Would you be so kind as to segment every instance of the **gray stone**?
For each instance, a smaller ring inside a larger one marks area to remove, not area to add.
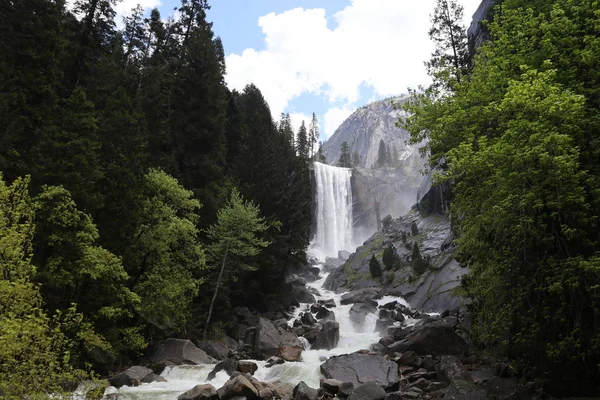
[[[322,271],[326,273],[331,272],[337,269],[344,264],[344,260],[337,258],[331,257],[327,257],[322,267]]]
[[[489,398],[492,398],[498,400],[507,400],[516,398],[518,386],[518,381],[514,378],[501,378],[496,376],[488,380],[484,385],[484,387]]]
[[[455,380],[449,386],[444,397],[444,400],[487,400],[488,398],[484,390],[480,387],[476,385],[472,382],[467,381]]]
[[[339,331],[339,323],[334,321],[326,321],[323,325],[321,332],[319,332],[315,340],[312,344],[311,349],[317,350],[321,349],[325,349],[329,350],[336,347],[339,341],[340,332]]]
[[[398,391],[395,392],[387,393],[385,399],[386,400],[403,400],[407,399],[402,395],[402,392]]]
[[[367,315],[376,311],[376,307],[371,304],[363,303],[354,303],[349,312],[349,316],[351,321],[355,324],[359,326],[363,324]]]
[[[297,285],[293,284],[291,288],[292,288],[292,294],[295,300],[300,303],[313,303],[317,300],[315,300],[315,296],[311,293],[307,287],[303,285]]]
[[[418,354],[423,355],[431,355],[435,356],[444,355],[448,355],[463,356],[466,352],[468,348],[467,344],[464,339],[455,333],[453,329],[447,326],[440,326],[426,325],[409,334],[406,338],[389,346],[394,346],[393,351],[403,352],[410,350],[414,351]]]
[[[338,393],[338,397],[342,398],[346,398],[350,396],[354,390],[354,384],[351,382],[345,382],[340,385]]]
[[[258,368],[257,364],[251,361],[238,361],[237,366],[237,370],[242,373],[248,373],[252,375],[256,372]]]
[[[344,355],[336,356],[330,358],[320,366],[320,370],[325,378],[330,378],[339,380],[345,382],[352,382],[355,387],[361,384],[372,381],[385,388],[391,388],[396,387],[400,379],[396,363],[381,356],[377,355],[358,353],[353,353]]]
[[[226,382],[223,387],[222,387],[217,390],[218,396],[220,400],[230,400],[234,398],[234,397],[243,396],[249,399],[254,399],[258,397],[258,391],[256,387],[250,382],[248,378],[241,374],[237,374],[239,375],[233,377]]]
[[[301,317],[301,322],[306,325],[313,325],[318,322],[317,321],[313,315],[311,314],[313,313],[306,311],[308,312],[303,313]]]
[[[151,372],[141,379],[141,383],[163,382],[167,382],[167,380],[163,377],[154,373],[155,372]]]
[[[216,363],[216,360],[209,356],[202,350],[195,346],[190,340],[170,338],[159,343],[157,349],[152,358],[152,363],[171,362],[176,365],[188,365],[211,364]]]
[[[177,400],[218,400],[218,395],[216,390],[213,385],[207,384],[198,385],[177,397]]]
[[[471,378],[475,383],[479,383],[486,382],[497,375],[496,368],[491,366],[483,366],[471,372]]]
[[[286,361],[296,362],[301,360],[302,353],[303,349],[301,346],[280,346],[277,350],[276,356],[285,360]]]
[[[372,305],[376,308],[378,304],[375,299],[381,298],[381,294],[379,289],[373,288],[366,288],[352,291],[345,294],[341,296],[340,303],[343,305],[357,303],[368,303]]]
[[[345,261],[350,257],[351,253],[347,251],[343,250],[339,250],[338,253],[338,259]]]
[[[293,400],[317,400],[318,396],[318,392],[317,389],[311,388],[302,381],[293,389]]]
[[[322,322],[327,321],[334,321],[336,320],[334,312],[324,307],[323,307],[318,310],[316,314],[316,318]]]
[[[148,375],[154,372],[150,369],[142,366],[133,366],[122,372],[108,379],[110,385],[119,388],[123,386],[138,386],[142,383],[142,379]]]
[[[468,381],[472,381],[471,374],[467,370],[462,363],[457,357],[450,355],[445,355],[440,357],[440,361],[437,367],[438,379],[443,380],[450,382],[457,380]]]
[[[230,376],[236,371],[238,370],[238,361],[233,359],[225,359],[217,364],[213,369],[207,376],[207,380],[211,380],[215,378],[217,373],[221,371],[224,371]]]
[[[337,394],[343,382],[335,379],[324,379],[321,384],[321,386],[329,392],[333,394]]]
[[[260,317],[257,327],[256,340],[255,338],[254,348],[256,355],[262,359],[267,359],[277,354],[277,349],[281,346],[296,346],[301,347],[301,344],[297,336],[281,327],[277,328],[268,320]]]
[[[389,326],[391,326],[394,322],[393,320],[389,319],[378,319],[376,322],[376,328],[375,326],[376,331],[381,332],[385,332]]]
[[[375,382],[370,381],[357,387],[348,398],[348,400],[384,400],[386,395],[385,390],[379,385]]]
[[[403,353],[402,353],[400,357],[396,360],[397,363],[403,365],[415,366],[418,358],[418,355],[413,351],[407,351]]]

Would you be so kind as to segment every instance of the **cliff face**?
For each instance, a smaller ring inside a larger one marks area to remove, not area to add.
[[[482,1],[475,13],[474,13],[472,21],[467,32],[470,56],[474,56],[476,49],[480,47],[484,42],[490,39],[489,32],[482,24],[483,21],[489,18],[491,10],[495,5],[501,2],[501,0],[482,0]]]
[[[371,103],[358,109],[346,119],[329,139],[323,144],[323,152],[328,163],[336,166],[341,153],[342,142],[347,142],[351,153],[358,152],[360,159],[359,167],[366,168],[372,168],[377,160],[380,140],[390,147],[392,155],[396,154],[401,163],[400,167],[405,166],[410,170],[416,165],[418,170],[423,163],[418,151],[418,146],[410,145],[405,143],[410,137],[409,133],[395,125],[399,117],[403,116],[403,111],[394,109],[392,102],[399,104],[406,100],[406,98],[397,97]]]

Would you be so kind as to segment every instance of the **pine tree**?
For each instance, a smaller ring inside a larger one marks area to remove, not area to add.
[[[373,278],[381,277],[382,275],[382,270],[381,265],[375,256],[373,254],[369,262],[369,269],[370,273]]]
[[[341,167],[350,168],[352,167],[351,157],[349,151],[348,142],[344,141],[341,146],[341,152],[340,157],[338,161],[338,165]]]
[[[297,135],[297,150],[298,156],[304,159],[308,159],[310,150],[309,144],[309,140],[307,131],[304,120],[302,122]]]
[[[465,27],[462,25],[463,11],[463,7],[455,0],[437,0],[433,15],[431,17],[432,24],[429,35],[435,46],[431,60],[425,63],[429,74],[433,79],[433,87],[439,89],[452,91],[455,85],[460,82],[463,75],[468,71],[469,65],[469,58],[467,36]]]
[[[352,155],[352,166],[355,167],[360,166],[360,156],[358,152],[358,151],[355,150]]]
[[[316,144],[319,140],[319,127],[317,119],[316,114],[313,112],[311,121],[309,125],[309,129],[308,138],[310,147],[310,151],[309,154],[310,158],[313,158],[315,154],[314,150]]]
[[[379,169],[387,164],[387,157],[386,146],[383,140],[384,139],[380,139],[378,153],[378,157],[376,163],[376,165]]]
[[[392,244],[390,243],[384,250],[382,260],[387,270],[392,269],[394,262],[396,258],[395,250]]]

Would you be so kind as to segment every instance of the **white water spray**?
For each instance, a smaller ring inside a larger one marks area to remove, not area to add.
[[[338,249],[352,251],[353,224],[352,207],[352,194],[351,183],[352,169],[342,168],[315,162],[313,162],[316,188],[316,215],[317,227],[314,239],[311,245],[311,251],[320,257],[337,256]]]

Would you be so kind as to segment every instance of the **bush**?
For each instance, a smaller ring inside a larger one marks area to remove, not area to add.
[[[383,229],[383,230],[387,230],[391,225],[392,221],[392,216],[390,215],[386,215],[381,221]]]
[[[406,244],[407,242],[407,236],[406,232],[402,231],[401,237],[402,243]]]
[[[413,236],[419,235],[417,234],[419,233],[418,230],[416,223],[417,222],[413,222],[411,225],[411,232]]]
[[[386,268],[387,269],[389,270],[393,268],[393,264],[396,257],[395,249],[392,245],[391,242],[385,249],[383,253],[382,261]]]
[[[374,278],[383,276],[382,275],[382,269],[381,265],[374,255],[372,255],[372,257],[369,263],[369,268],[371,275]]]
[[[412,267],[416,274],[420,275],[426,271],[428,267],[428,262],[422,258],[421,254],[420,256],[420,251],[417,243],[414,243],[412,250]]]

